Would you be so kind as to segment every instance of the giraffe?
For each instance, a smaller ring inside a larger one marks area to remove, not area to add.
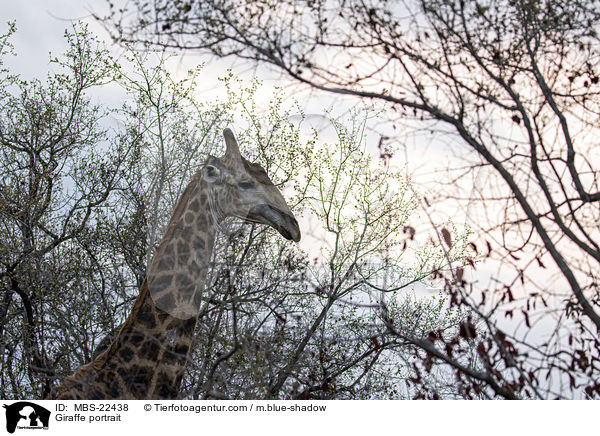
[[[226,152],[221,158],[209,156],[185,189],[178,202],[130,313],[113,342],[91,362],[81,367],[50,392],[48,399],[174,399],[178,397],[180,383],[188,361],[210,258],[219,224],[226,216],[240,217],[243,221],[269,225],[278,231],[284,238],[298,242],[301,236],[298,224],[279,190],[272,182],[259,164],[248,162],[240,153],[236,139],[230,129],[224,129]]]

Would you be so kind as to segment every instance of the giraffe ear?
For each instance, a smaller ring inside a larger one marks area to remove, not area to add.
[[[205,181],[209,183],[213,183],[219,179],[220,175],[220,170],[216,167],[212,165],[208,164],[202,168],[202,176]]]

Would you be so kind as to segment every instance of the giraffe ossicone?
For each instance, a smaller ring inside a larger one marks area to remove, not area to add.
[[[287,239],[298,242],[301,236],[297,221],[279,190],[272,182],[259,164],[249,162],[242,156],[232,130],[224,129],[226,151],[222,157],[209,156],[204,164],[191,180],[178,201],[164,235],[157,249],[132,310],[115,339],[107,349],[52,390],[49,399],[130,399],[177,398],[183,373],[188,360],[195,328],[201,305],[207,272],[210,266],[211,254],[220,222],[227,217],[237,217],[246,222],[258,223],[271,226]]]

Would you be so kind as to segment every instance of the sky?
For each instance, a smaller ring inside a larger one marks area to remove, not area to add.
[[[12,59],[9,65],[25,76],[33,77],[40,72],[44,73],[48,63],[49,51],[57,55],[66,48],[64,37],[64,31],[71,26],[74,21],[83,20],[89,23],[92,30],[103,36],[107,35],[103,28],[91,18],[90,10],[100,10],[99,6],[105,3],[96,1],[94,7],[87,2],[81,2],[70,0],[55,0],[51,2],[40,0],[29,0],[25,1],[8,1],[0,2],[0,11],[1,23],[3,31],[7,28],[6,21],[16,21],[17,27],[17,32],[12,39],[18,56]]]
[[[90,30],[109,45],[115,56],[123,52],[123,48],[111,42],[108,32],[93,18],[92,13],[103,15],[108,9],[104,0],[87,1],[69,0],[29,0],[25,1],[0,1],[0,31],[4,32],[7,27],[6,21],[16,21],[17,32],[11,39],[17,56],[7,58],[6,65],[10,70],[21,75],[24,79],[43,78],[50,67],[49,62],[50,53],[55,56],[61,55],[67,47],[64,32],[79,20],[88,24]],[[299,100],[307,117],[307,125],[318,129],[321,137],[328,141],[335,140],[334,131],[324,117],[324,108],[332,108],[333,117],[342,114],[359,102],[321,93],[302,91],[278,72],[266,67],[258,67],[233,58],[219,59],[195,53],[183,53],[171,59],[168,66],[174,77],[184,78],[188,70],[201,63],[205,63],[198,89],[198,98],[211,98],[225,93],[224,85],[217,79],[230,69],[239,77],[249,80],[255,75],[261,79],[266,92],[258,93],[267,101],[270,94],[269,90],[276,86],[283,87]],[[394,157],[396,166],[407,166],[407,173],[420,173],[420,181],[439,178],[433,162],[447,162],[449,148],[442,143],[418,136],[402,138],[408,146]],[[101,103],[110,106],[117,106],[123,97],[123,91],[115,86],[112,92],[102,88]],[[379,141],[379,133],[367,132],[369,145],[374,152]],[[376,126],[385,132],[386,126]],[[378,119],[374,119],[372,123],[377,124]]]
[[[17,56],[7,58],[6,67],[26,79],[43,78],[51,67],[49,63],[50,53],[55,56],[62,54],[67,47],[64,31],[80,20],[88,24],[90,30],[109,45],[115,56],[123,53],[123,48],[112,43],[107,31],[93,18],[92,13],[103,15],[108,9],[104,0],[87,1],[69,0],[29,0],[25,1],[0,1],[0,32],[7,30],[7,21],[16,21],[17,32],[11,39]],[[325,108],[333,108],[333,116],[344,113],[354,105],[356,101],[308,91],[299,91],[297,87],[278,72],[266,67],[258,67],[233,58],[219,59],[196,53],[183,53],[171,59],[168,66],[171,73],[176,77],[184,78],[188,70],[201,63],[205,63],[198,89],[198,98],[208,99],[225,93],[224,85],[217,79],[230,69],[239,77],[249,80],[255,75],[261,79],[266,92],[258,93],[267,101],[270,94],[269,90],[276,86],[283,87],[299,100],[307,117],[307,124],[318,129],[322,138],[329,141],[335,140],[333,130],[323,116]],[[407,174],[417,174],[421,184],[426,180],[436,183],[440,176],[435,165],[447,163],[452,156],[449,151],[457,148],[422,136],[400,138],[406,144],[406,148],[395,156],[397,166],[407,166]],[[110,106],[118,105],[123,97],[123,91],[116,86],[113,91],[102,90],[102,103]],[[380,136],[372,131],[367,132],[371,149],[376,147]],[[453,220],[459,226],[469,219],[464,216]],[[475,183],[482,174],[474,174],[471,182]],[[385,131],[386,126],[378,125],[378,129]],[[377,118],[372,123],[377,124]]]
[[[16,21],[17,31],[11,40],[18,56],[7,58],[7,66],[14,72],[19,74],[26,80],[34,77],[43,78],[49,68],[49,53],[60,55],[67,47],[64,32],[78,20],[88,23],[89,29],[110,45],[115,55],[123,52],[123,48],[112,43],[106,30],[92,16],[92,12],[101,15],[108,10],[105,0],[86,1],[70,0],[36,0],[16,1],[0,1],[0,29],[3,33],[7,28],[6,21]],[[202,63],[206,64],[202,73],[202,79],[197,90],[199,98],[209,99],[220,94],[224,94],[224,85],[217,80],[230,69],[239,77],[249,80],[255,75],[260,78],[266,91],[276,86],[283,88],[301,102],[309,124],[326,134],[330,127],[323,117],[324,108],[331,108],[334,117],[345,112],[359,102],[356,100],[298,89],[297,85],[278,72],[268,67],[251,65],[246,61],[233,58],[219,59],[195,53],[188,52],[171,59],[169,63],[169,70],[175,77],[184,78],[188,70]],[[419,139],[419,153],[405,153],[400,157],[399,165],[408,164],[414,170],[424,174],[433,170],[429,168],[432,155],[445,155],[443,144]],[[117,103],[122,96],[115,90],[114,95],[103,93],[103,103],[110,105]],[[370,136],[373,147],[378,143],[379,135],[373,132]],[[259,96],[264,96],[266,102],[270,92],[261,92]],[[385,127],[378,126],[385,133]],[[414,139],[405,138],[407,142]]]
[[[17,56],[7,58],[6,64],[9,69],[27,79],[35,77],[44,78],[49,68],[49,54],[60,55],[68,48],[63,33],[79,20],[88,24],[90,30],[109,45],[116,57],[125,50],[112,42],[107,31],[93,18],[92,13],[102,15],[108,11],[107,2],[103,0],[86,1],[72,0],[34,0],[18,1],[0,1],[0,33],[7,29],[6,21],[16,21],[17,32],[11,39]],[[307,124],[320,130],[320,135],[328,141],[334,140],[334,132],[329,123],[323,120],[324,108],[333,108],[332,116],[343,114],[358,101],[307,91],[299,91],[297,87],[278,72],[266,67],[258,67],[234,58],[219,59],[195,53],[183,53],[171,59],[168,66],[171,73],[176,77],[184,78],[188,70],[202,63],[207,63],[201,74],[197,98],[206,99],[225,93],[224,85],[217,79],[231,69],[235,75],[247,80],[256,75],[263,81],[264,92],[257,94],[267,101],[270,94],[269,90],[276,86],[283,87],[299,100],[307,117]],[[413,136],[407,135],[398,139],[405,144],[405,148],[395,156],[392,163],[400,167],[406,167],[407,174],[417,177],[420,184],[428,183],[436,190],[441,177],[438,167],[458,157],[452,154],[461,144],[446,144],[447,139],[434,139],[418,134]],[[123,91],[116,86],[113,91],[102,90],[101,103],[110,106],[117,106],[123,97]],[[375,152],[380,136],[372,130],[367,132],[369,145]],[[394,135],[389,126],[376,125],[378,120],[374,118],[372,128]],[[454,211],[448,215],[456,217],[455,224],[462,224],[470,218],[466,216],[458,217]],[[485,176],[481,174],[474,174],[469,182],[474,183]]]
[[[60,55],[67,47],[64,32],[78,20],[88,23],[90,30],[110,44],[110,38],[104,28],[93,19],[91,12],[101,13],[106,10],[106,2],[102,0],[89,1],[71,0],[24,0],[0,0],[0,34],[7,30],[7,21],[16,21],[17,31],[11,40],[18,56],[7,58],[6,66],[12,71],[27,79],[44,77],[49,68],[49,53]],[[198,91],[201,98],[209,98],[224,92],[223,85],[218,81],[218,77],[224,75],[229,67],[238,76],[249,80],[255,73],[263,81],[267,89],[277,86],[282,86],[296,93],[293,95],[301,100],[309,121],[322,122],[323,108],[335,106],[337,113],[343,112],[352,106],[352,102],[339,100],[322,94],[306,93],[299,93],[294,86],[277,72],[264,67],[257,68],[242,61],[234,59],[217,59],[191,53],[187,53],[172,60],[170,64],[170,71],[177,77],[183,77],[189,69],[202,62],[207,62]],[[399,158],[401,166],[404,162],[410,165],[410,171],[415,171],[434,181],[441,176],[435,172],[435,162],[445,164],[449,158],[454,158],[446,151],[454,147],[444,147],[441,141],[435,142],[419,136],[405,141],[412,141]],[[103,94],[104,104],[113,105],[119,101],[120,95],[116,89],[114,94]],[[484,268],[480,267],[479,274],[489,280],[489,276],[495,272],[491,265],[486,273]],[[472,183],[485,179],[486,174],[473,174]],[[375,145],[378,141],[378,136],[373,133],[370,138]],[[114,45],[112,49],[117,54],[124,49]],[[456,225],[466,218],[462,217],[455,220]]]
[[[50,53],[55,56],[59,56],[68,48],[63,33],[78,21],[87,23],[91,31],[107,43],[116,58],[125,50],[112,42],[108,33],[93,17],[92,12],[102,16],[108,9],[104,0],[87,1],[69,0],[27,0],[25,1],[0,1],[0,32],[4,33],[8,27],[6,23],[10,21],[16,22],[17,31],[11,39],[17,56],[6,58],[6,65],[11,71],[20,75],[25,79],[38,78],[42,79],[51,67],[49,63]],[[229,68],[238,77],[248,81],[256,76],[260,79],[263,85],[257,103],[266,103],[275,87],[282,87],[290,95],[301,102],[303,110],[307,117],[306,124],[316,128],[327,137],[332,138],[333,130],[324,117],[324,108],[333,108],[332,116],[336,116],[343,113],[359,102],[335,96],[299,89],[297,84],[288,79],[279,72],[265,66],[257,66],[232,57],[223,59],[191,52],[178,54],[169,60],[167,66],[171,74],[176,78],[184,78],[189,70],[200,64],[205,64],[196,92],[199,99],[209,99],[219,96],[225,96],[225,86],[217,79],[226,75]],[[118,104],[124,95],[115,87],[114,92],[102,91],[102,103],[111,106]],[[379,137],[374,135],[372,140],[375,145]]]
[[[0,2],[1,30],[6,31],[6,21],[16,21],[17,31],[11,40],[18,56],[11,58],[7,63],[11,70],[20,74],[26,79],[44,76],[48,68],[49,53],[59,55],[67,48],[64,32],[79,21],[87,23],[91,31],[110,46],[114,55],[122,53],[123,49],[117,45],[113,44],[107,31],[93,18],[92,13],[101,15],[108,10],[104,0],[97,0],[93,2],[82,2],[75,0],[54,0],[50,2],[42,0],[29,0],[25,1],[8,1]],[[223,75],[228,68],[232,68],[236,74],[249,78],[253,75],[254,68],[244,65],[234,59],[221,60],[187,52],[170,61],[170,71],[177,77],[183,78],[189,69],[203,62],[207,63],[203,73],[203,80],[198,90],[208,97],[223,87],[216,78]],[[269,83],[277,82],[280,76],[263,71],[261,75]]]

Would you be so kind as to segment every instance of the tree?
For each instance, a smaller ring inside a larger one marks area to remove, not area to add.
[[[411,267],[403,254],[412,234],[407,223],[415,208],[415,198],[401,175],[370,156],[365,148],[364,123],[356,114],[344,123],[334,123],[336,142],[322,145],[313,137],[306,146],[299,147],[299,128],[280,112],[281,96],[273,101],[267,114],[261,117],[248,110],[252,142],[256,141],[257,158],[280,183],[294,175],[296,214],[301,213],[312,220],[312,226],[304,226],[303,236],[313,248],[310,253],[298,253],[264,228],[232,228],[224,232],[229,242],[220,244],[222,251],[217,254],[215,277],[207,306],[201,317],[197,352],[190,362],[188,394],[191,398],[306,398],[404,398],[410,389],[406,384],[407,374],[403,361],[408,361],[414,350],[377,321],[379,305],[385,300],[391,315],[406,321],[396,326],[397,330],[423,339],[429,329],[455,330],[462,314],[444,307],[445,299],[417,299],[403,294],[416,280],[447,266],[439,246],[423,254],[424,263]],[[458,244],[452,258],[459,258],[464,251]],[[296,159],[281,159],[286,152]],[[245,102],[248,98],[241,96],[234,100]],[[226,234],[237,234],[236,239],[228,238]]]
[[[461,266],[441,278],[453,304],[472,310],[473,317],[452,337],[431,330],[428,341],[402,336],[426,353],[413,379],[423,395],[434,395],[419,375],[434,362],[443,362],[455,372],[457,384],[465,396],[520,398],[596,398],[600,395],[598,330],[600,326],[598,275],[600,256],[597,221],[600,198],[596,149],[599,75],[598,4],[592,1],[534,0],[445,1],[419,0],[398,3],[383,1],[317,1],[303,2],[239,1],[177,2],[136,0],[121,14],[115,9],[106,21],[120,41],[145,42],[164,48],[204,50],[219,56],[232,55],[273,66],[295,80],[322,91],[371,100],[388,109],[389,121],[436,134],[439,141],[461,150],[464,160],[459,167],[449,167],[447,183],[424,208],[431,217],[436,205],[453,206],[465,196],[457,184],[483,167],[487,175],[468,197],[478,239],[473,240],[473,256],[502,268],[488,287],[468,280]],[[465,343],[477,348],[477,364],[473,367],[465,364]],[[447,239],[449,233],[439,232],[439,239]],[[391,332],[395,331],[390,319],[386,324]]]
[[[4,69],[2,79],[0,126],[1,163],[0,200],[1,231],[0,262],[0,285],[2,289],[2,300],[0,308],[0,356],[3,370],[0,384],[3,395],[16,397],[41,396],[49,391],[50,381],[59,367],[78,358],[71,353],[76,349],[89,359],[89,350],[80,338],[97,335],[98,325],[75,321],[84,313],[102,318],[109,316],[105,292],[106,278],[101,271],[105,258],[95,245],[106,238],[106,233],[97,225],[102,209],[111,203],[123,180],[125,163],[133,146],[131,142],[115,140],[101,124],[108,111],[90,102],[87,92],[112,80],[112,60],[101,44],[81,28],[79,32],[67,34],[69,49],[61,60],[53,59],[57,71],[49,74],[45,82],[37,79],[21,80]],[[2,38],[5,49],[14,26]],[[65,299],[66,295],[77,296],[76,301]],[[61,329],[71,332],[60,338]]]
[[[118,62],[111,58],[105,46],[79,24],[65,34],[69,46],[64,56],[51,58],[55,69],[45,80],[23,80],[3,69],[0,120],[0,211],[1,237],[0,252],[0,357],[2,364],[0,395],[4,398],[43,397],[55,382],[91,360],[110,340],[128,314],[154,250],[183,186],[210,153],[219,154],[217,135],[226,125],[235,125],[244,155],[262,164],[276,183],[284,187],[297,212],[312,220],[314,231],[304,230],[305,237],[313,237],[324,249],[310,254],[284,243],[264,227],[242,226],[235,219],[223,223],[198,328],[196,345],[184,382],[183,398],[401,398],[410,392],[405,364],[415,351],[398,333],[424,339],[430,330],[455,331],[465,315],[456,309],[448,310],[443,299],[399,298],[413,282],[447,267],[448,258],[460,263],[467,243],[456,236],[453,251],[445,253],[437,243],[420,250],[422,262],[410,265],[404,254],[415,234],[409,223],[415,209],[415,197],[406,180],[383,159],[373,157],[365,150],[364,121],[358,114],[333,123],[334,141],[328,145],[303,126],[303,112],[296,106],[285,106],[286,97],[280,89],[273,95],[266,111],[261,113],[256,102],[261,87],[257,81],[246,84],[229,75],[221,79],[228,94],[211,103],[199,103],[194,92],[200,69],[177,81],[165,69],[165,57],[159,53],[128,50]],[[125,93],[121,108],[106,107],[99,96],[118,87]],[[376,320],[384,303],[390,317],[404,320],[390,329]],[[10,31],[0,39],[0,53],[9,54]],[[437,386],[445,381],[446,374],[434,374],[427,379]]]

